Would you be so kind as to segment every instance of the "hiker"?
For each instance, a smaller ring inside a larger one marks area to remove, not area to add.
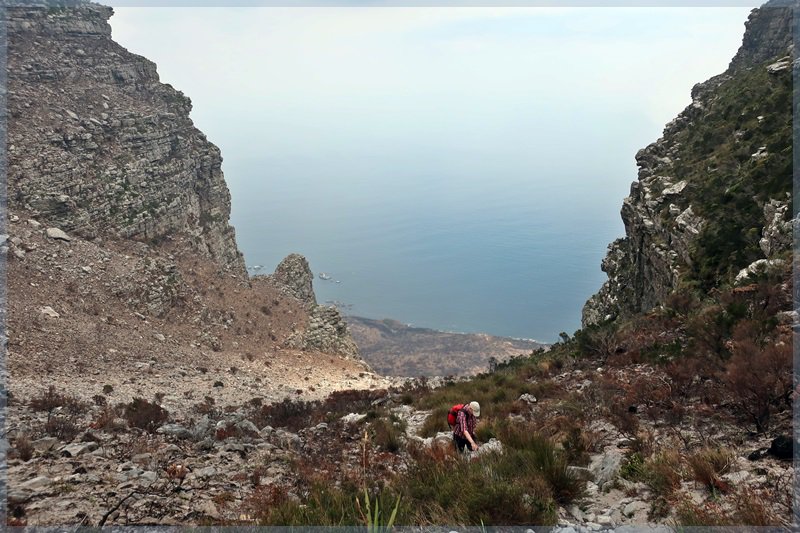
[[[478,450],[478,445],[476,441],[475,430],[477,419],[480,415],[480,406],[478,402],[473,401],[468,404],[462,405],[455,414],[455,422],[453,426],[453,439],[457,450],[463,452],[468,448],[473,451]]]

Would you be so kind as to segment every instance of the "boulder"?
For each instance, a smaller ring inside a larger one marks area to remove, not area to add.
[[[47,488],[53,483],[53,480],[47,477],[43,476],[38,476],[22,483],[17,486],[21,489],[25,491],[37,492]]]
[[[204,479],[213,477],[217,474],[217,470],[212,466],[208,466],[200,469],[194,472],[195,477],[199,479]]]
[[[48,237],[56,240],[60,240],[68,242],[72,240],[65,232],[58,228],[52,227],[45,230]]]
[[[98,448],[98,444],[94,442],[76,443],[70,444],[65,446],[60,449],[60,454],[65,457],[76,457],[92,451]]]
[[[638,512],[649,509],[649,505],[642,501],[637,500],[629,503],[623,508],[623,514],[629,518],[634,516]]]
[[[478,450],[471,452],[473,458],[476,458],[495,453],[499,454],[503,454],[503,448],[502,443],[498,440],[492,437],[488,442],[483,444],[479,446]],[[449,438],[449,442],[452,443],[452,437],[448,434]]]
[[[793,442],[791,437],[786,435],[781,435],[774,439],[771,443],[768,453],[773,456],[780,459],[793,459]]]
[[[156,433],[175,437],[181,439],[188,439],[192,438],[192,433],[185,427],[179,424],[166,424],[159,427],[156,431]]]
[[[35,450],[42,452],[48,451],[54,448],[58,445],[60,441],[53,437],[43,437],[32,442],[31,444]]]
[[[250,436],[256,436],[260,434],[259,430],[255,424],[249,420],[244,419],[246,420],[242,420],[236,424],[236,427],[242,434]]]
[[[519,401],[531,404],[537,403],[537,401],[538,401],[536,397],[530,394],[526,393],[523,393],[518,399]]]
[[[589,468],[595,478],[595,482],[601,490],[612,483],[617,477],[620,470],[623,457],[621,452],[615,448],[608,448],[603,455],[595,456]]]
[[[364,419],[368,415],[364,414],[350,413],[341,418],[342,421],[347,424],[353,424],[358,422]]]

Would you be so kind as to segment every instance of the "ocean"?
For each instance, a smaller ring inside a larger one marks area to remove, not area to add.
[[[345,313],[370,318],[391,318],[416,326],[456,332],[480,333],[553,342],[563,330],[571,334],[580,327],[580,311],[586,299],[599,289],[606,277],[599,267],[609,243],[624,233],[618,210],[636,171],[631,151],[630,159],[598,171],[591,157],[577,161],[588,169],[580,175],[573,164],[565,164],[561,170],[548,164],[547,176],[536,178],[536,169],[511,165],[497,172],[439,161],[427,162],[383,159],[309,158],[226,159],[226,175],[247,176],[247,180],[228,179],[233,199],[232,222],[251,273],[270,273],[281,259],[294,251],[306,256],[315,275],[314,286],[319,303],[337,303]]]

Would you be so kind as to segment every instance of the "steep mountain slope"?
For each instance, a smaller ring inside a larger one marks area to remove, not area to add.
[[[9,157],[8,196],[11,210],[28,209],[44,220],[87,239],[104,237],[131,238],[145,242],[181,238],[193,249],[240,277],[245,277],[244,263],[235,241],[234,229],[229,225],[230,195],[222,174],[220,152],[190,121],[191,101],[179,91],[159,81],[155,64],[124,49],[111,39],[110,8],[80,1],[77,8],[14,8],[8,11],[9,49]]]
[[[169,458],[200,469],[210,461],[207,452],[219,452],[230,443],[214,435],[218,423],[247,429],[229,436],[251,435],[252,422],[244,423],[257,406],[290,398],[321,399],[338,390],[385,388],[391,383],[375,375],[362,360],[338,311],[315,304],[310,267],[302,256],[292,255],[270,276],[248,277],[229,222],[230,196],[222,174],[220,151],[191,123],[189,98],[159,81],[154,63],[128,52],[111,39],[110,8],[77,0],[68,7],[12,7],[5,10],[8,26],[8,189],[7,234],[1,248],[7,259],[8,398],[7,435],[13,448],[7,465],[11,523],[54,524],[100,523],[111,493],[173,480],[165,463],[134,470],[146,477],[108,475],[126,471],[134,448],[142,446],[156,456],[179,434],[194,430],[207,444],[168,452]],[[195,492],[167,506],[177,521],[199,519],[218,490],[199,477]],[[240,471],[229,467],[214,486],[227,486]],[[77,471],[70,462],[86,452]],[[125,516],[109,521],[132,523]]]
[[[609,280],[587,303],[582,313],[584,327],[617,317],[629,317],[665,303],[670,294],[683,287],[707,290],[734,282],[735,275],[759,259],[786,259],[791,248],[792,133],[792,66],[791,9],[782,2],[770,2],[751,14],[743,43],[726,72],[692,88],[693,103],[665,128],[663,137],[635,155],[639,168],[638,181],[632,184],[630,196],[623,201],[622,214],[627,236],[612,243],[602,266]]]

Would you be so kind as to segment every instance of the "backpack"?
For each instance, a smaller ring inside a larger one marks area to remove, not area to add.
[[[457,404],[449,409],[447,416],[448,424],[451,427],[455,426],[457,420],[457,416],[458,412],[464,408],[466,404]]]

